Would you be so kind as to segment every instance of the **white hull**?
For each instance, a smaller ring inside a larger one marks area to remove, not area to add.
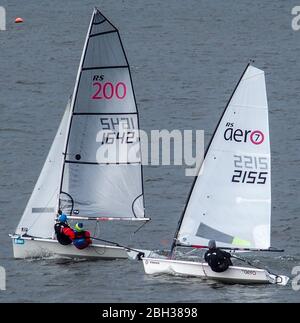
[[[253,268],[232,266],[222,273],[217,273],[211,270],[207,263],[205,263],[165,259],[143,258],[143,263],[146,274],[166,274],[184,276],[198,277],[204,279],[208,279],[226,282],[229,283],[252,284],[266,284],[271,283],[275,284],[286,285],[289,279],[287,276],[275,276],[267,272],[266,270]]]
[[[134,259],[138,253],[131,251],[129,252],[124,248],[116,246],[93,244],[86,249],[80,250],[73,246],[72,244],[65,246],[58,243],[57,240],[25,237],[20,238],[12,236],[13,248],[13,252],[14,258],[20,259],[31,258],[37,258],[53,256],[53,255],[72,258],[101,259],[125,259],[129,258]]]

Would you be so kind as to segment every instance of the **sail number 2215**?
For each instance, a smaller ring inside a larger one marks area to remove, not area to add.
[[[231,181],[235,183],[258,184],[265,184],[268,176],[269,165],[267,157],[248,156],[234,155],[234,171]]]

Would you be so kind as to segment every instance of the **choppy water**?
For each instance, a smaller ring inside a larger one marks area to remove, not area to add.
[[[69,301],[100,302],[189,302],[214,301],[253,302],[296,302],[300,300],[300,292],[293,291],[291,287],[262,286],[258,287],[232,286],[190,279],[167,277],[149,277],[144,275],[141,263],[126,261],[75,262],[55,259],[32,261],[16,261],[12,259],[11,241],[6,234],[14,231],[35,183],[57,128],[69,95],[72,91],[83,43],[93,6],[97,5],[119,28],[132,69],[132,75],[140,111],[141,127],[146,130],[157,129],[204,129],[209,138],[237,80],[249,58],[256,59],[256,66],[266,70],[272,143],[272,239],[274,247],[286,248],[285,256],[271,254],[260,257],[261,262],[278,272],[290,275],[293,267],[300,264],[299,176],[300,70],[299,58],[300,44],[300,33],[291,29],[291,11],[295,1],[239,1],[227,0],[203,1],[197,0],[175,1],[126,1],[54,0],[46,4],[31,0],[23,1],[10,0],[0,2],[7,10],[7,31],[1,32],[0,75],[1,98],[0,103],[0,142],[1,152],[0,185],[1,241],[0,264],[7,269],[7,290],[0,292],[0,301],[53,302]],[[192,181],[190,177],[185,177],[183,169],[178,167],[146,167],[144,171],[147,214],[153,219],[136,238],[136,244],[146,248],[165,248],[169,246]],[[25,24],[16,25],[11,22],[17,15],[24,18]]]

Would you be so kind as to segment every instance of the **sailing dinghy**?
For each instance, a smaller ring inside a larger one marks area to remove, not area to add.
[[[232,266],[222,273],[217,273],[211,270],[207,263],[201,261],[202,257],[196,261],[174,259],[174,251],[176,247],[199,248],[207,248],[209,240],[215,240],[220,248],[243,251],[273,251],[270,247],[271,205],[271,166],[269,132],[268,111],[264,71],[254,67],[248,64],[233,93],[223,113],[208,147],[199,173],[194,182],[176,232],[169,259],[142,258],[146,274],[169,274],[200,277],[206,279],[218,280],[231,283],[270,283],[286,285],[289,278],[285,276],[273,274],[264,269]]]
[[[138,114],[129,66],[118,30],[98,9],[94,9],[87,33],[73,94],[67,106],[57,133],[37,182],[21,219],[12,237],[14,258],[39,257],[53,255],[76,257],[110,259],[133,257],[137,252],[119,246],[94,244],[83,250],[78,250],[72,245],[63,246],[55,239],[54,226],[59,208],[68,215],[68,220],[93,221],[125,221],[130,222],[151,220],[145,217]]]

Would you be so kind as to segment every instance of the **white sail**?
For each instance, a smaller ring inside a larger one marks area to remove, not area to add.
[[[18,225],[15,233],[21,235],[26,234],[37,237],[46,238],[52,238],[54,221],[57,213],[58,203],[60,188],[60,180],[64,157],[63,152],[63,145],[66,136],[68,120],[70,112],[70,101],[67,106],[58,130],[48,155],[30,198],[28,202],[22,217]]]
[[[118,31],[96,8],[90,26],[79,72],[74,99],[62,179],[62,191],[68,194],[74,202],[74,209],[81,217],[140,218],[144,217],[144,203],[143,194],[138,115],[128,63]]]
[[[207,246],[208,240],[213,239],[217,241],[217,245],[225,247],[260,248],[264,249],[270,247],[271,193],[271,168],[268,111],[264,71],[249,65],[245,71],[221,119],[207,152],[199,174],[196,180],[186,208],[178,234],[178,243],[184,245],[194,245]]]

